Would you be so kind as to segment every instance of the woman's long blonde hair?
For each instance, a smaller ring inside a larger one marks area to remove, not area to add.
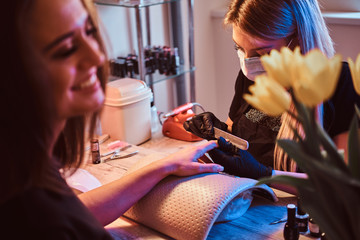
[[[281,0],[277,1],[269,0],[234,0],[230,2],[229,8],[224,20],[224,24],[240,28],[253,37],[271,41],[285,38],[297,40],[297,44],[300,48],[303,55],[312,49],[317,48],[330,58],[334,55],[334,47],[327,28],[321,13],[317,0]],[[277,138],[288,139],[295,139],[292,128],[298,129],[301,136],[304,135],[303,131],[299,122],[298,122],[288,114],[284,113],[282,117],[281,126]],[[296,163],[288,159],[286,154],[276,143],[274,151],[274,169],[290,171],[296,171]],[[317,111],[318,120],[322,123],[322,106],[318,106]],[[289,110],[296,114],[294,106]]]

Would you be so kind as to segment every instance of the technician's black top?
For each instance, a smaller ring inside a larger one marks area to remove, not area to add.
[[[273,166],[273,155],[275,140],[280,127],[280,117],[270,117],[248,104],[243,98],[243,93],[249,93],[248,89],[254,82],[246,78],[240,69],[235,86],[235,94],[229,112],[229,117],[233,122],[232,133],[249,141],[249,147],[248,151],[260,162],[267,166]],[[335,92],[331,99],[324,104],[324,127],[331,138],[341,133],[349,130],[350,123],[354,115],[354,106],[355,102],[360,108],[360,96],[355,93],[349,68],[347,63],[343,63],[342,70],[337,87]]]
[[[0,206],[0,235],[1,239],[16,239],[59,240],[82,239],[86,240],[93,239],[99,239],[104,240],[113,239],[110,235],[74,194],[70,193],[66,195],[56,193],[51,191],[38,188],[33,188],[10,200]]]

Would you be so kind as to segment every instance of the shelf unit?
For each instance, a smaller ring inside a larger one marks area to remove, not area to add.
[[[194,52],[194,35],[193,12],[194,0],[187,0],[188,10],[188,21],[189,25],[188,29],[189,31],[188,35],[189,37],[188,41],[189,51],[188,55],[189,57],[189,64],[181,65],[179,73],[175,75],[164,75],[156,74],[146,75],[145,63],[144,48],[144,41],[141,11],[145,10],[146,36],[148,45],[151,45],[150,36],[151,31],[149,21],[149,7],[156,5],[167,4],[181,1],[183,0],[94,0],[94,4],[118,7],[123,7],[130,8],[135,10],[136,22],[136,28],[137,36],[139,73],[138,78],[146,82],[153,89],[153,84],[175,78],[183,75],[189,72],[190,88],[190,101],[193,102],[195,101],[195,79]]]

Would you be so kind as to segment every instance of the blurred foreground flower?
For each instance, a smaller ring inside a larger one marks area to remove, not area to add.
[[[261,60],[265,70],[270,77],[286,88],[291,87],[297,100],[309,107],[313,107],[330,98],[334,92],[339,77],[342,64],[340,55],[336,55],[330,61],[320,50],[314,49],[304,56],[301,55],[299,47],[298,46],[293,53],[289,48],[283,47],[280,51],[272,50],[269,55],[262,56]]]
[[[297,62],[291,67],[291,70],[297,72],[291,75],[298,77],[291,80],[291,86],[294,92],[296,99],[309,107],[313,107],[329,99],[333,94],[336,88],[342,65],[342,59],[340,55],[335,55],[330,61],[320,50],[316,49],[311,51],[303,57],[296,57]]]
[[[348,61],[351,73],[353,79],[354,87],[358,95],[359,94],[360,96],[360,53],[357,58],[355,64],[351,58],[348,58]]]
[[[265,75],[262,75],[257,77],[254,85],[250,86],[249,90],[253,95],[245,94],[244,97],[245,100],[255,107],[271,116],[276,116],[280,115],[285,111],[289,109],[291,100],[290,94],[277,82],[273,80],[269,77]]]
[[[288,48],[283,47],[280,51],[280,52],[276,50],[272,50],[269,55],[265,55],[261,57],[261,60],[262,64],[268,75],[270,77],[286,88],[290,87],[291,83],[291,67],[290,69],[291,64],[294,60],[294,53]]]
[[[334,240],[347,240],[360,239],[359,229],[360,225],[360,148],[359,123],[360,113],[355,105],[356,113],[350,126],[348,142],[348,164],[345,163],[343,155],[339,153],[337,148],[325,131],[318,123],[316,119],[315,109],[317,105],[330,98],[336,87],[341,69],[341,57],[337,55],[330,60],[318,50],[313,50],[303,57],[298,49],[291,53],[283,48],[280,53],[274,50],[267,56],[262,57],[263,65],[269,75],[256,77],[254,87],[248,90],[253,94],[243,96],[252,105],[268,114],[279,113],[281,108],[276,112],[268,106],[278,106],[281,98],[273,96],[282,96],[286,87],[291,95],[291,99],[296,109],[297,115],[291,114],[302,126],[306,137],[301,138],[297,129],[293,129],[296,140],[282,139],[277,140],[277,144],[294,160],[299,168],[307,174],[308,178],[303,179],[282,175],[260,180],[258,184],[275,182],[294,186],[298,191],[301,203],[304,208],[315,220],[326,235],[327,239]],[[355,63],[348,61],[356,90],[360,96],[360,54]],[[271,91],[278,91],[279,93],[270,92],[270,86],[274,86]],[[288,104],[284,97],[284,106]],[[278,72],[284,70],[286,75]]]

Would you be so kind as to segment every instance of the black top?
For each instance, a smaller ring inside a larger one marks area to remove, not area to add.
[[[246,78],[240,69],[235,85],[235,94],[229,112],[229,117],[233,122],[232,133],[249,141],[249,147],[248,151],[260,162],[267,166],[273,166],[273,153],[277,134],[281,124],[280,117],[271,117],[254,108],[243,99],[243,94],[249,93],[248,89],[254,82]],[[350,123],[354,115],[354,104],[360,105],[360,96],[355,93],[349,68],[347,63],[343,63],[343,66],[337,87],[331,99],[324,103],[324,114],[323,118],[324,124],[324,128],[331,138],[341,133],[349,130]]]
[[[57,193],[47,190],[37,188],[33,188],[10,200],[0,206],[0,235],[2,239],[49,239],[54,240],[87,239],[99,239],[104,240],[113,239],[110,235],[101,225],[89,211],[74,194],[70,193],[66,195]]]

